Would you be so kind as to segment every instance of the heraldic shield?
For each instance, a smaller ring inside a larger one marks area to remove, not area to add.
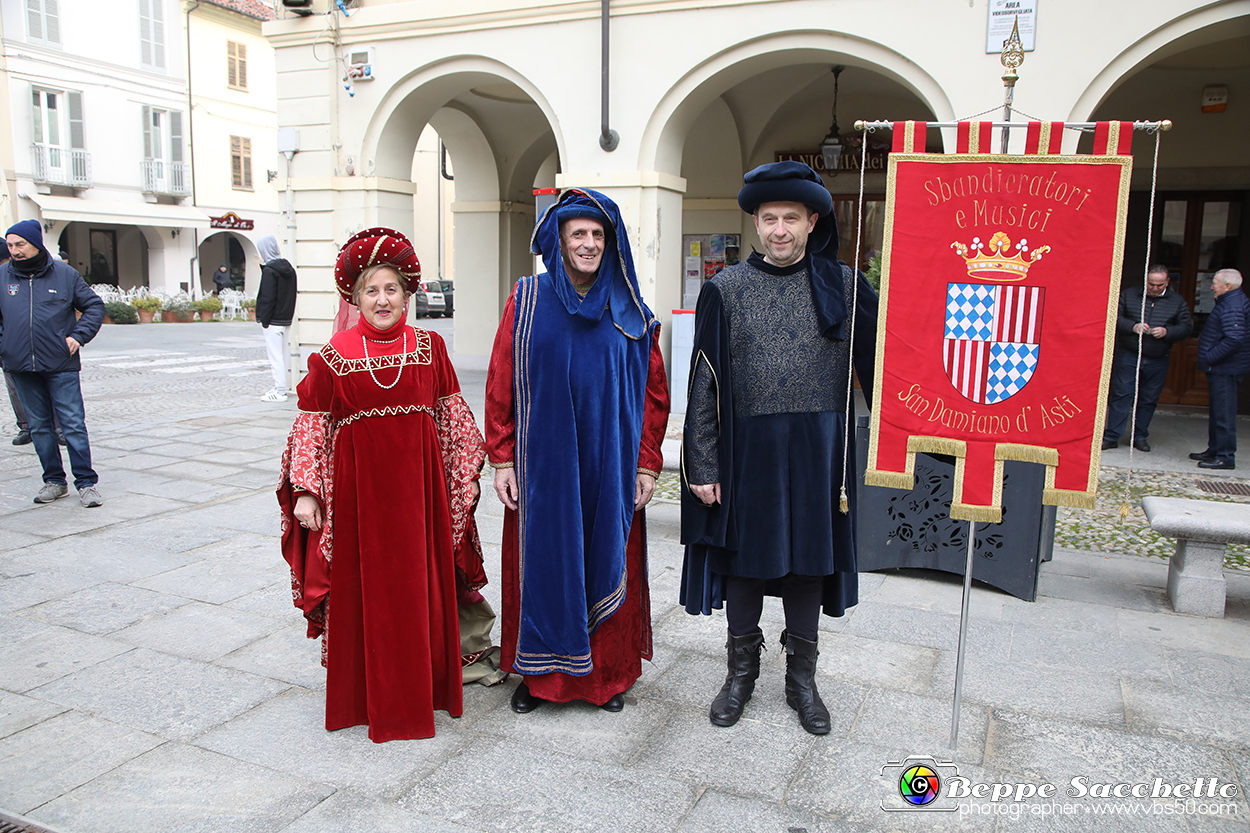
[[[1003,402],[1022,390],[1033,376],[1039,360],[1044,291],[1042,287],[948,283],[943,346],[943,359],[947,377],[957,392],[974,403],[991,404]]]

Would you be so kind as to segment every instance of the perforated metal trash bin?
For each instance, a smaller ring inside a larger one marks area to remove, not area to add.
[[[868,456],[869,418],[861,415],[857,420],[856,440],[857,482],[857,551],[859,572],[898,568],[917,568],[938,570],[963,576],[966,557],[968,522],[949,518],[954,479],[954,458],[938,455],[916,454],[916,485],[911,491],[863,485]],[[973,577],[1027,601],[1035,601],[1040,562],[1050,560],[1053,550],[1056,508],[1040,503],[1045,483],[1045,466],[1006,460],[1004,467],[1002,524],[976,523]]]

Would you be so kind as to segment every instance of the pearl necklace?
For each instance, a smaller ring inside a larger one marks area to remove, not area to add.
[[[366,367],[371,377],[375,383],[380,389],[387,390],[394,388],[399,382],[403,372],[405,362],[401,359],[396,379],[388,385],[385,385],[380,382],[375,374],[369,354],[367,345],[370,340],[362,334],[362,341],[366,362]],[[406,330],[403,331],[402,337],[403,341],[401,357],[407,354]],[[386,341],[378,341],[375,343],[386,344],[394,343],[396,339]]]

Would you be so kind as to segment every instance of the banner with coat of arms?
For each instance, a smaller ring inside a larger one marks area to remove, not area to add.
[[[1092,155],[1059,155],[1060,123],[1030,122],[1026,155],[989,155],[989,122],[959,124],[957,153],[946,155],[911,152],[924,146],[924,123],[896,123],[895,146],[889,160],[876,374],[866,483],[911,490],[916,452],[954,455],[956,466],[951,518],[1000,522],[1003,461],[1020,460],[1047,465],[1045,504],[1092,507],[1097,483],[1105,402],[1110,373],[1131,169],[1131,123],[1099,123]]]

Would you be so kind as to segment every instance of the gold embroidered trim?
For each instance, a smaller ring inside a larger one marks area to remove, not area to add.
[[[398,368],[408,365],[428,365],[432,363],[431,337],[428,331],[414,329],[415,341],[411,350],[404,353],[388,356],[354,359],[344,358],[329,342],[321,349],[320,354],[331,371],[337,376],[345,376],[351,373],[390,368]]]
[[[660,473],[652,470],[640,467],[637,469],[637,473],[642,473],[650,475],[658,480]]]
[[[505,462],[499,462],[489,461],[490,465],[495,469],[509,468],[513,468],[515,466],[515,462],[511,461]]]
[[[335,429],[341,428],[363,418],[381,417],[422,412],[434,418],[434,412],[430,407],[423,405],[404,405],[402,406],[390,406],[383,408],[374,408],[352,414],[336,422]]]

